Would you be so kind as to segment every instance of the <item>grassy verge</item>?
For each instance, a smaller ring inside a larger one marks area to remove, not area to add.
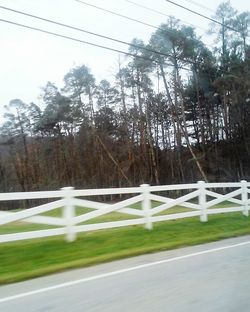
[[[161,222],[154,224],[154,229],[149,231],[140,226],[136,226],[99,231],[79,234],[77,240],[72,243],[66,243],[63,237],[58,237],[15,242],[0,244],[0,284],[4,284],[23,280],[69,269],[76,268],[137,255],[153,252],[198,244],[241,235],[250,234],[250,218],[245,217],[240,213],[226,213],[228,214],[210,215],[208,223],[201,223],[198,217],[173,221]]]

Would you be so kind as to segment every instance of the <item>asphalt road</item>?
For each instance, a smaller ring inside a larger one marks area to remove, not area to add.
[[[92,312],[96,311],[109,312],[138,311],[149,312],[197,312],[217,311],[222,312],[250,312],[250,236],[246,236],[213,243],[137,257],[96,266],[90,268],[70,271],[24,282],[0,287],[0,312],[61,312],[65,311],[70,312]]]

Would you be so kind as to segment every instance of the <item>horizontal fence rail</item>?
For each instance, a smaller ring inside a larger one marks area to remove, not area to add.
[[[238,212],[242,212],[244,216],[249,216],[250,204],[250,182],[244,181],[229,183],[206,183],[202,180],[192,184],[187,184],[152,186],[144,184],[139,187],[77,190],[71,187],[65,187],[58,191],[33,192],[15,193],[0,193],[0,230],[3,229],[0,233],[4,232],[4,226],[13,222],[20,225],[32,223],[37,224],[57,227],[55,228],[5,234],[0,234],[0,242],[6,242],[60,235],[65,235],[66,240],[70,242],[76,239],[77,233],[89,231],[136,225],[143,225],[149,230],[153,228],[153,223],[162,221],[199,216],[201,222],[208,222],[208,215],[223,213]],[[38,200],[50,199],[54,201],[31,208],[19,210],[14,212],[8,211],[1,211],[1,204],[5,201]],[[121,200],[113,203],[101,202],[88,199],[94,196],[107,196],[107,195],[119,197],[120,195]],[[57,208],[60,212],[60,216],[51,216],[45,214]],[[102,218],[109,216],[107,221],[103,222]],[[122,200],[122,196],[129,196],[130,197]],[[113,220],[118,216],[124,219]],[[79,213],[79,207],[84,210]],[[218,207],[218,205],[223,205],[223,207]],[[220,193],[215,191],[218,189]],[[170,197],[174,194],[174,198]]]

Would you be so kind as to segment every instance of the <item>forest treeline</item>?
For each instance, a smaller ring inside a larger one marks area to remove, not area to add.
[[[134,38],[128,52],[139,57],[127,57],[126,62],[118,62],[115,80],[103,80],[98,83],[88,67],[84,65],[73,67],[64,77],[64,86],[60,89],[50,81],[42,88],[41,105],[34,103],[25,103],[20,99],[13,99],[6,107],[5,120],[1,128],[0,147],[0,192],[57,189],[64,186],[73,186],[79,188],[136,186],[142,183],[163,184],[194,182],[198,180],[215,181],[236,181],[250,178],[250,47],[248,43],[250,18],[250,12],[239,13],[231,7],[229,1],[219,5],[214,18],[223,21],[223,25],[215,24],[211,25],[210,35],[217,39],[212,48],[201,41],[194,28],[182,24],[174,18],[170,18],[153,33],[148,43]]]

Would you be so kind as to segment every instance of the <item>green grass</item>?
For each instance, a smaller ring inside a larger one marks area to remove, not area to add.
[[[207,223],[201,223],[197,217],[171,221],[155,223],[153,231],[149,231],[140,226],[134,226],[79,234],[77,240],[72,243],[66,243],[63,237],[55,237],[43,239],[38,239],[0,244],[0,284],[4,284],[23,280],[69,269],[81,267],[137,255],[198,244],[241,235],[250,234],[250,218],[244,216],[240,213],[229,213],[225,214],[211,215]],[[1,233],[19,229],[26,230],[39,229],[37,225],[21,223],[13,223],[15,224],[2,227]],[[115,212],[108,217],[102,216],[102,222],[111,221],[113,217],[114,219],[127,217]],[[81,209],[77,209],[77,214],[82,213]],[[58,216],[59,212],[53,212],[54,216]],[[175,207],[177,210],[183,208]]]

